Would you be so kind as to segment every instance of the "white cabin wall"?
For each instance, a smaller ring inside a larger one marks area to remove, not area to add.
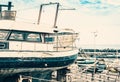
[[[22,48],[22,42],[12,41],[10,41],[9,44],[9,50],[21,50]]]
[[[53,46],[55,45],[51,44],[43,43],[29,42],[20,42],[14,41],[10,41],[9,44],[9,50],[26,50],[30,51],[28,50],[39,51],[53,51]]]
[[[36,50],[47,51],[53,51],[53,44],[46,44],[40,43],[36,43]]]
[[[35,49],[35,45],[34,47],[35,43],[29,42],[22,42],[22,50],[34,50]]]

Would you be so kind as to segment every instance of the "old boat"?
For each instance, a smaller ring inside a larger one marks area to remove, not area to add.
[[[2,17],[0,21],[0,78],[3,79],[3,77],[6,77],[14,75],[21,74],[23,75],[27,73],[32,73],[36,72],[41,73],[46,73],[60,69],[66,68],[68,66],[74,63],[74,62],[77,58],[78,51],[79,50],[74,47],[74,43],[78,35],[78,33],[75,33],[72,29],[68,29],[58,30],[56,28],[50,27],[42,26],[35,24],[26,23],[18,21],[13,21],[14,17],[13,18],[14,12],[7,10],[9,11],[0,12],[2,13]],[[4,21],[3,19],[4,17]]]

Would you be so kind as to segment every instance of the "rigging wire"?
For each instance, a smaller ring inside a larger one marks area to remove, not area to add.
[[[36,24],[37,20],[36,22],[35,19],[31,19],[19,17],[15,17],[18,19],[15,19],[25,23],[29,23]]]
[[[38,8],[39,10],[39,6],[33,6],[35,7],[30,7],[22,9],[19,9],[17,10],[18,12],[27,10],[34,9]]]
[[[35,19],[31,20],[33,19],[24,18],[20,17],[16,17],[17,19],[18,20],[25,23],[37,24],[37,20]],[[39,24],[47,26],[49,26],[53,24],[49,24],[47,23],[43,22]]]

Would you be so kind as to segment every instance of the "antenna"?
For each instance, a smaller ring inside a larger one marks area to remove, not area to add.
[[[8,10],[11,10],[11,7],[13,7],[12,2],[8,2],[8,5],[0,4],[0,14],[2,11],[2,7],[8,7]]]
[[[94,36],[94,54],[96,51],[96,37],[98,36],[98,32],[96,31],[94,32],[92,32]]]
[[[62,9],[58,9],[61,10],[77,10],[74,8],[64,8]]]

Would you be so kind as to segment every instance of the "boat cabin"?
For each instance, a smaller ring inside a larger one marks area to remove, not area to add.
[[[75,33],[70,32],[66,31],[63,31],[56,33],[52,27],[48,27],[42,26],[41,27],[38,25],[32,24],[28,24],[20,22],[18,22],[7,20],[1,20],[0,25],[0,49],[5,50],[11,50],[28,51],[56,51],[57,48],[63,48],[70,47],[75,40],[77,36],[77,34]]]
[[[18,50],[44,50],[48,49],[46,50],[51,50],[51,47],[53,47],[54,39],[54,33],[49,31],[50,30],[45,31],[41,29],[42,30],[37,30],[38,27],[36,25],[29,25],[28,24],[26,25],[21,23],[17,23],[14,21],[15,22],[11,21],[7,21],[3,20],[4,21],[0,22],[0,49]],[[33,26],[34,26],[34,29],[34,30],[30,28],[33,28]],[[3,23],[5,23],[6,21],[7,25]],[[24,27],[23,26],[28,28],[26,29],[27,28],[22,28]],[[12,24],[9,23],[11,22]]]

